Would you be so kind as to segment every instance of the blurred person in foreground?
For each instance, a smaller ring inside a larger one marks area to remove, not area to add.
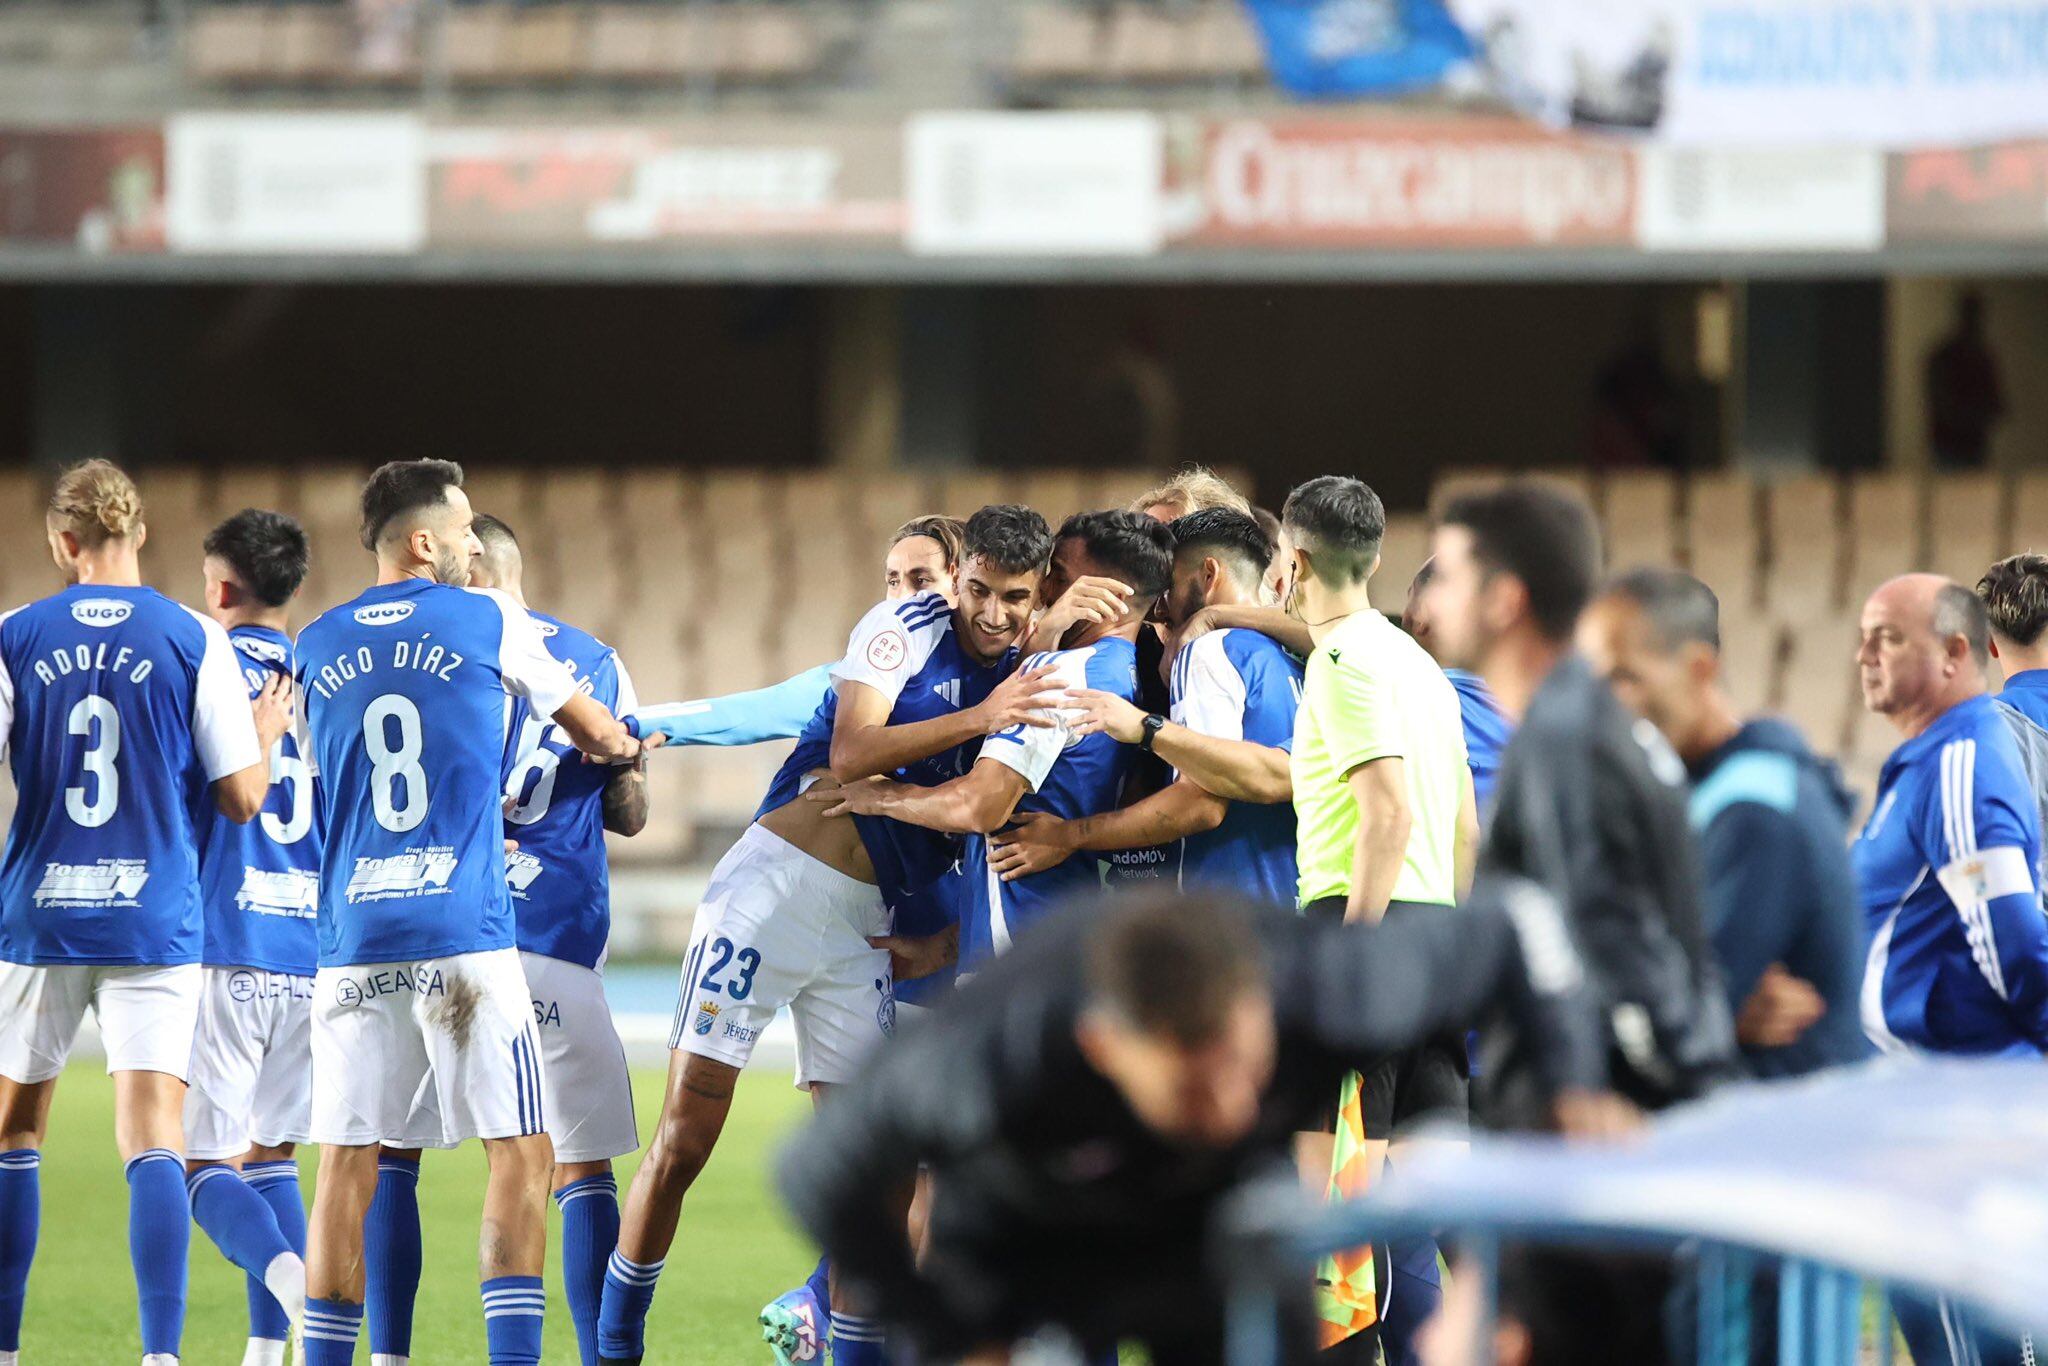
[[[1504,754],[1480,870],[1519,873],[1555,894],[1586,957],[1608,1050],[1611,1088],[1645,1109],[1657,1109],[1698,1095],[1734,1073],[1734,1032],[1706,930],[1697,854],[1684,806],[1684,767],[1652,727],[1640,726],[1570,645],[1578,618],[1595,590],[1600,555],[1593,515],[1580,498],[1552,486],[1524,481],[1460,498],[1448,507],[1434,535],[1434,573],[1421,594],[1436,648],[1447,665],[1477,671],[1518,729]],[[1547,1100],[1527,1090],[1522,1041],[1501,1030],[1483,1036],[1479,1111],[1498,1128],[1540,1127],[1552,1118]]]
[[[1863,605],[1857,661],[1864,705],[1898,729],[1903,741],[1883,766],[1874,808],[1851,852],[1862,892],[1868,948],[1862,994],[1864,1031],[1887,1054],[2036,1057],[2048,1050],[2048,926],[2040,905],[2040,797],[2026,776],[2018,743],[1986,684],[1991,626],[1984,605],[1972,591],[1935,574],[1910,574],[1881,585]],[[1902,1329],[1918,1363],[2016,1363],[2021,1349],[1973,1328],[1955,1306],[1900,1298],[1895,1303]]]
[[[1047,1327],[1063,1329],[1092,1353],[1135,1338],[1160,1366],[1223,1361],[1224,1330],[1216,1219],[1222,1201],[1249,1181],[1287,1173],[1293,1135],[1323,1109],[1342,1075],[1501,1007],[1520,1023],[1541,1094],[1564,1097],[1559,1114],[1611,1114],[1581,1088],[1601,1070],[1598,1038],[1582,1028],[1584,975],[1552,902],[1512,879],[1478,892],[1469,905],[1368,928],[1254,909],[1217,894],[1147,896],[1073,908],[961,989],[940,1017],[946,1027],[913,1033],[877,1056],[836,1110],[822,1112],[785,1154],[780,1181],[794,1212],[851,1281],[937,1360],[1006,1361],[1009,1346]],[[921,1264],[882,1214],[922,1160],[935,1170],[928,1248]],[[1294,1305],[1290,1361],[1310,1357],[1307,1303]]]
[[[2048,727],[2048,569],[2048,556],[2029,553],[2011,556],[1993,565],[1979,580],[1975,589],[1989,616],[1991,656],[2000,662],[2004,676],[1999,699],[2041,727]]]
[[[1858,1019],[1862,950],[1860,911],[1846,846],[1853,802],[1833,765],[1817,757],[1788,722],[1766,717],[1743,721],[1722,685],[1718,601],[1706,584],[1681,570],[1643,567],[1611,579],[1581,619],[1577,636],[1580,651],[1629,709],[1655,725],[1685,763],[1692,782],[1688,810],[1701,850],[1709,928],[1745,1062],[1753,1075],[1768,1077],[1802,1074],[1868,1055]]]

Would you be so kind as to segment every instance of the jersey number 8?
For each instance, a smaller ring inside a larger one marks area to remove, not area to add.
[[[372,761],[371,792],[373,813],[379,825],[399,834],[416,828],[427,815],[429,800],[425,774],[419,763],[423,745],[421,721],[416,705],[402,694],[382,694],[364,708],[363,737],[366,750]],[[403,804],[398,803],[401,786],[403,790]],[[392,731],[396,731],[396,745],[392,743]]]

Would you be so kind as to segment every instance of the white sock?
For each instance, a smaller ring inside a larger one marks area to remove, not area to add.
[[[0,1366],[19,1366],[19,1351],[0,1351]]]
[[[285,1360],[286,1342],[279,1340],[253,1337],[248,1340],[241,1366],[284,1366]]]
[[[304,1316],[306,1297],[306,1268],[302,1259],[295,1253],[287,1251],[276,1255],[265,1269],[263,1279],[266,1287],[285,1312],[292,1328],[296,1330]]]
[[[372,1354],[370,1361],[372,1366],[410,1366],[410,1357],[393,1354]]]
[[[168,1353],[150,1353],[143,1356],[141,1360],[141,1366],[179,1366],[179,1359],[177,1355]]]

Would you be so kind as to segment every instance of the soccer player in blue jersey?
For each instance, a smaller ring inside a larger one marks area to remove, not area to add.
[[[544,1109],[543,1052],[517,950],[502,831],[506,725],[516,700],[553,722],[579,751],[605,762],[631,762],[641,751],[633,732],[551,655],[531,616],[503,593],[465,588],[478,547],[458,465],[432,460],[388,463],[371,476],[362,495],[362,542],[376,554],[377,582],[354,600],[324,614],[300,633],[294,665],[326,814],[312,1036],[314,1079],[312,1138],[323,1146],[311,1227],[304,1341],[307,1366],[351,1362],[364,1311],[363,1224],[378,1178],[379,1143],[410,1149],[484,1139],[491,1169],[482,1212],[481,1277],[489,1360],[496,1366],[538,1362],[544,1307],[541,1284],[552,1155]]]
[[[2030,553],[2012,556],[1993,565],[1979,580],[1975,589],[1990,618],[1991,652],[2003,669],[2003,685],[1998,698],[2038,725],[2048,729],[2048,556]]]
[[[174,1366],[182,1334],[191,1207],[185,1183],[183,1109],[202,992],[202,913],[195,815],[202,793],[228,819],[245,823],[259,814],[270,788],[267,748],[291,721],[289,687],[266,682],[252,704],[227,633],[216,623],[140,584],[139,553],[146,536],[141,498],[125,473],[97,459],[69,470],[59,478],[45,516],[49,545],[68,587],[49,598],[0,615],[0,732],[19,798],[0,869],[0,1364],[17,1362],[24,1298],[39,1225],[39,1152],[57,1079],[87,1006],[97,1015],[115,1090],[115,1137],[130,1187],[129,1228],[144,1366]]]
[[[193,1218],[230,1260],[248,1274],[249,1333],[243,1366],[282,1366],[290,1328],[303,1306],[306,1221],[294,1151],[308,1136],[311,1100],[310,1009],[316,960],[315,920],[321,845],[315,825],[315,788],[293,735],[278,736],[269,751],[270,790],[257,820],[239,824],[216,812],[199,814],[204,984],[184,1119]],[[226,630],[250,697],[291,682],[289,606],[309,570],[308,538],[293,518],[251,508],[216,525],[203,542],[207,613]]]
[[[1018,881],[1004,883],[989,865],[989,839],[1021,812],[1047,812],[1069,820],[1115,809],[1128,765],[1127,750],[1108,735],[1076,733],[1077,714],[1062,709],[1051,726],[1015,725],[988,738],[971,770],[936,786],[884,780],[813,795],[830,816],[868,816],[968,837],[962,862],[971,879],[970,904],[962,910],[959,957],[963,972],[1009,947],[1014,936],[1100,880],[1093,860],[1072,859]],[[1112,511],[1076,515],[1061,526],[1041,593],[1049,607],[1082,576],[1115,580],[1131,590],[1120,616],[1070,627],[1060,649],[1025,661],[1031,675],[1044,674],[1069,692],[1087,688],[1135,701],[1138,694],[1135,638],[1171,582],[1173,537],[1165,525],[1138,512]]]
[[[1513,735],[1513,723],[1476,673],[1447,666],[1444,671],[1458,695],[1469,769],[1473,779],[1476,800],[1482,810],[1487,806],[1497,775],[1501,756]],[[1425,591],[1434,573],[1434,560],[1426,560],[1411,582],[1401,624],[1404,630],[1435,657],[1431,644],[1432,628]]]
[[[631,765],[586,765],[560,728],[517,699],[507,726],[506,837],[516,845],[506,857],[518,944],[542,1049],[542,1103],[554,1149],[554,1196],[561,1212],[564,1286],[583,1362],[595,1363],[597,1312],[606,1262],[616,1242],[619,1214],[612,1160],[638,1147],[628,1067],[603,991],[601,973],[610,927],[606,830],[630,837],[644,828],[649,810],[643,757]],[[399,1366],[409,1360],[413,1311],[423,1262],[417,1194],[419,1152],[386,1148],[380,1156],[378,1185],[368,1219],[366,1316],[375,1366]],[[521,548],[509,524],[479,512],[471,525],[481,549],[470,571],[470,587],[500,591],[528,612],[551,654],[570,668],[581,690],[621,716],[634,713],[638,698],[617,652],[589,634],[526,606]]]
[[[599,1329],[601,1362],[638,1362],[644,1354],[644,1320],[688,1190],[718,1140],[739,1074],[775,1010],[788,1005],[797,1028],[798,1082],[824,1104],[830,1089],[849,1080],[862,1057],[894,1027],[891,951],[873,941],[888,934],[891,898],[936,879],[958,857],[952,841],[892,821],[831,822],[802,792],[890,772],[909,785],[941,783],[965,767],[981,738],[1037,716],[1039,695],[1056,686],[1029,670],[1011,674],[1014,642],[1029,620],[1051,543],[1043,518],[1019,506],[985,507],[967,522],[955,607],[936,592],[876,605],[855,628],[828,695],[772,784],[753,823],[715,870],[700,907],[683,973],[662,1116],[628,1196],[618,1249],[607,1274]],[[877,1359],[881,1339],[873,1323],[850,1313],[834,1288],[833,1353],[846,1366]]]
[[[1990,623],[1982,603],[1970,590],[1933,574],[1911,574],[1888,582],[1871,595],[1862,611],[1857,661],[1864,704],[1905,737],[1883,767],[1873,809],[1851,852],[1864,908],[1868,947],[1862,995],[1864,1031],[1882,1052],[2034,1057],[2048,1051],[2048,927],[2040,902],[2041,830],[2037,795],[2026,778],[2017,744],[1986,684]],[[2020,1353],[1960,1322],[1954,1306],[1898,1301],[1899,1318],[1917,1362],[2013,1361]]]
[[[1182,886],[1233,889],[1278,905],[1293,906],[1297,879],[1289,754],[1301,688],[1302,664],[1275,641],[1255,631],[1223,629],[1205,634],[1175,656],[1171,674],[1170,720],[1110,692],[1069,693],[1068,701],[1079,713],[1075,733],[1105,732],[1124,745],[1147,747],[1177,770],[1176,780],[1157,793],[1118,810],[1067,821],[1048,814],[1029,814],[993,839],[989,865],[1008,883],[1057,865],[1075,852],[1185,841],[1179,863]],[[1181,517],[1170,525],[1175,543],[1171,588],[1165,599],[1166,625],[1175,631],[1204,606],[1258,604],[1273,544],[1252,516],[1220,506]]]

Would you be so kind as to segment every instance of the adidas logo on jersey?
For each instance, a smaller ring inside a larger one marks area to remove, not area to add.
[[[138,859],[103,859],[91,864],[48,863],[34,896],[36,906],[95,907],[138,904],[136,898],[149,877],[147,861]]]
[[[445,893],[458,861],[452,847],[438,846],[382,858],[358,858],[346,890],[346,900],[351,903],[407,896]]]
[[[318,899],[317,875],[310,869],[268,870],[245,866],[245,877],[236,897],[236,908],[259,914],[311,920],[315,918]]]
[[[956,708],[961,705],[961,680],[956,678],[944,680],[931,686],[931,691],[942,698],[950,705]]]
[[[516,894],[525,894],[543,870],[543,864],[535,857],[522,851],[514,851],[506,856],[506,880],[509,888]]]
[[[369,605],[355,609],[352,615],[357,623],[367,626],[381,626],[395,624],[408,618],[413,612],[414,606],[411,602],[401,601],[388,603]]]
[[[98,628],[110,628],[127,620],[132,613],[132,604],[122,600],[97,598],[78,601],[71,606],[71,615],[81,624]]]

